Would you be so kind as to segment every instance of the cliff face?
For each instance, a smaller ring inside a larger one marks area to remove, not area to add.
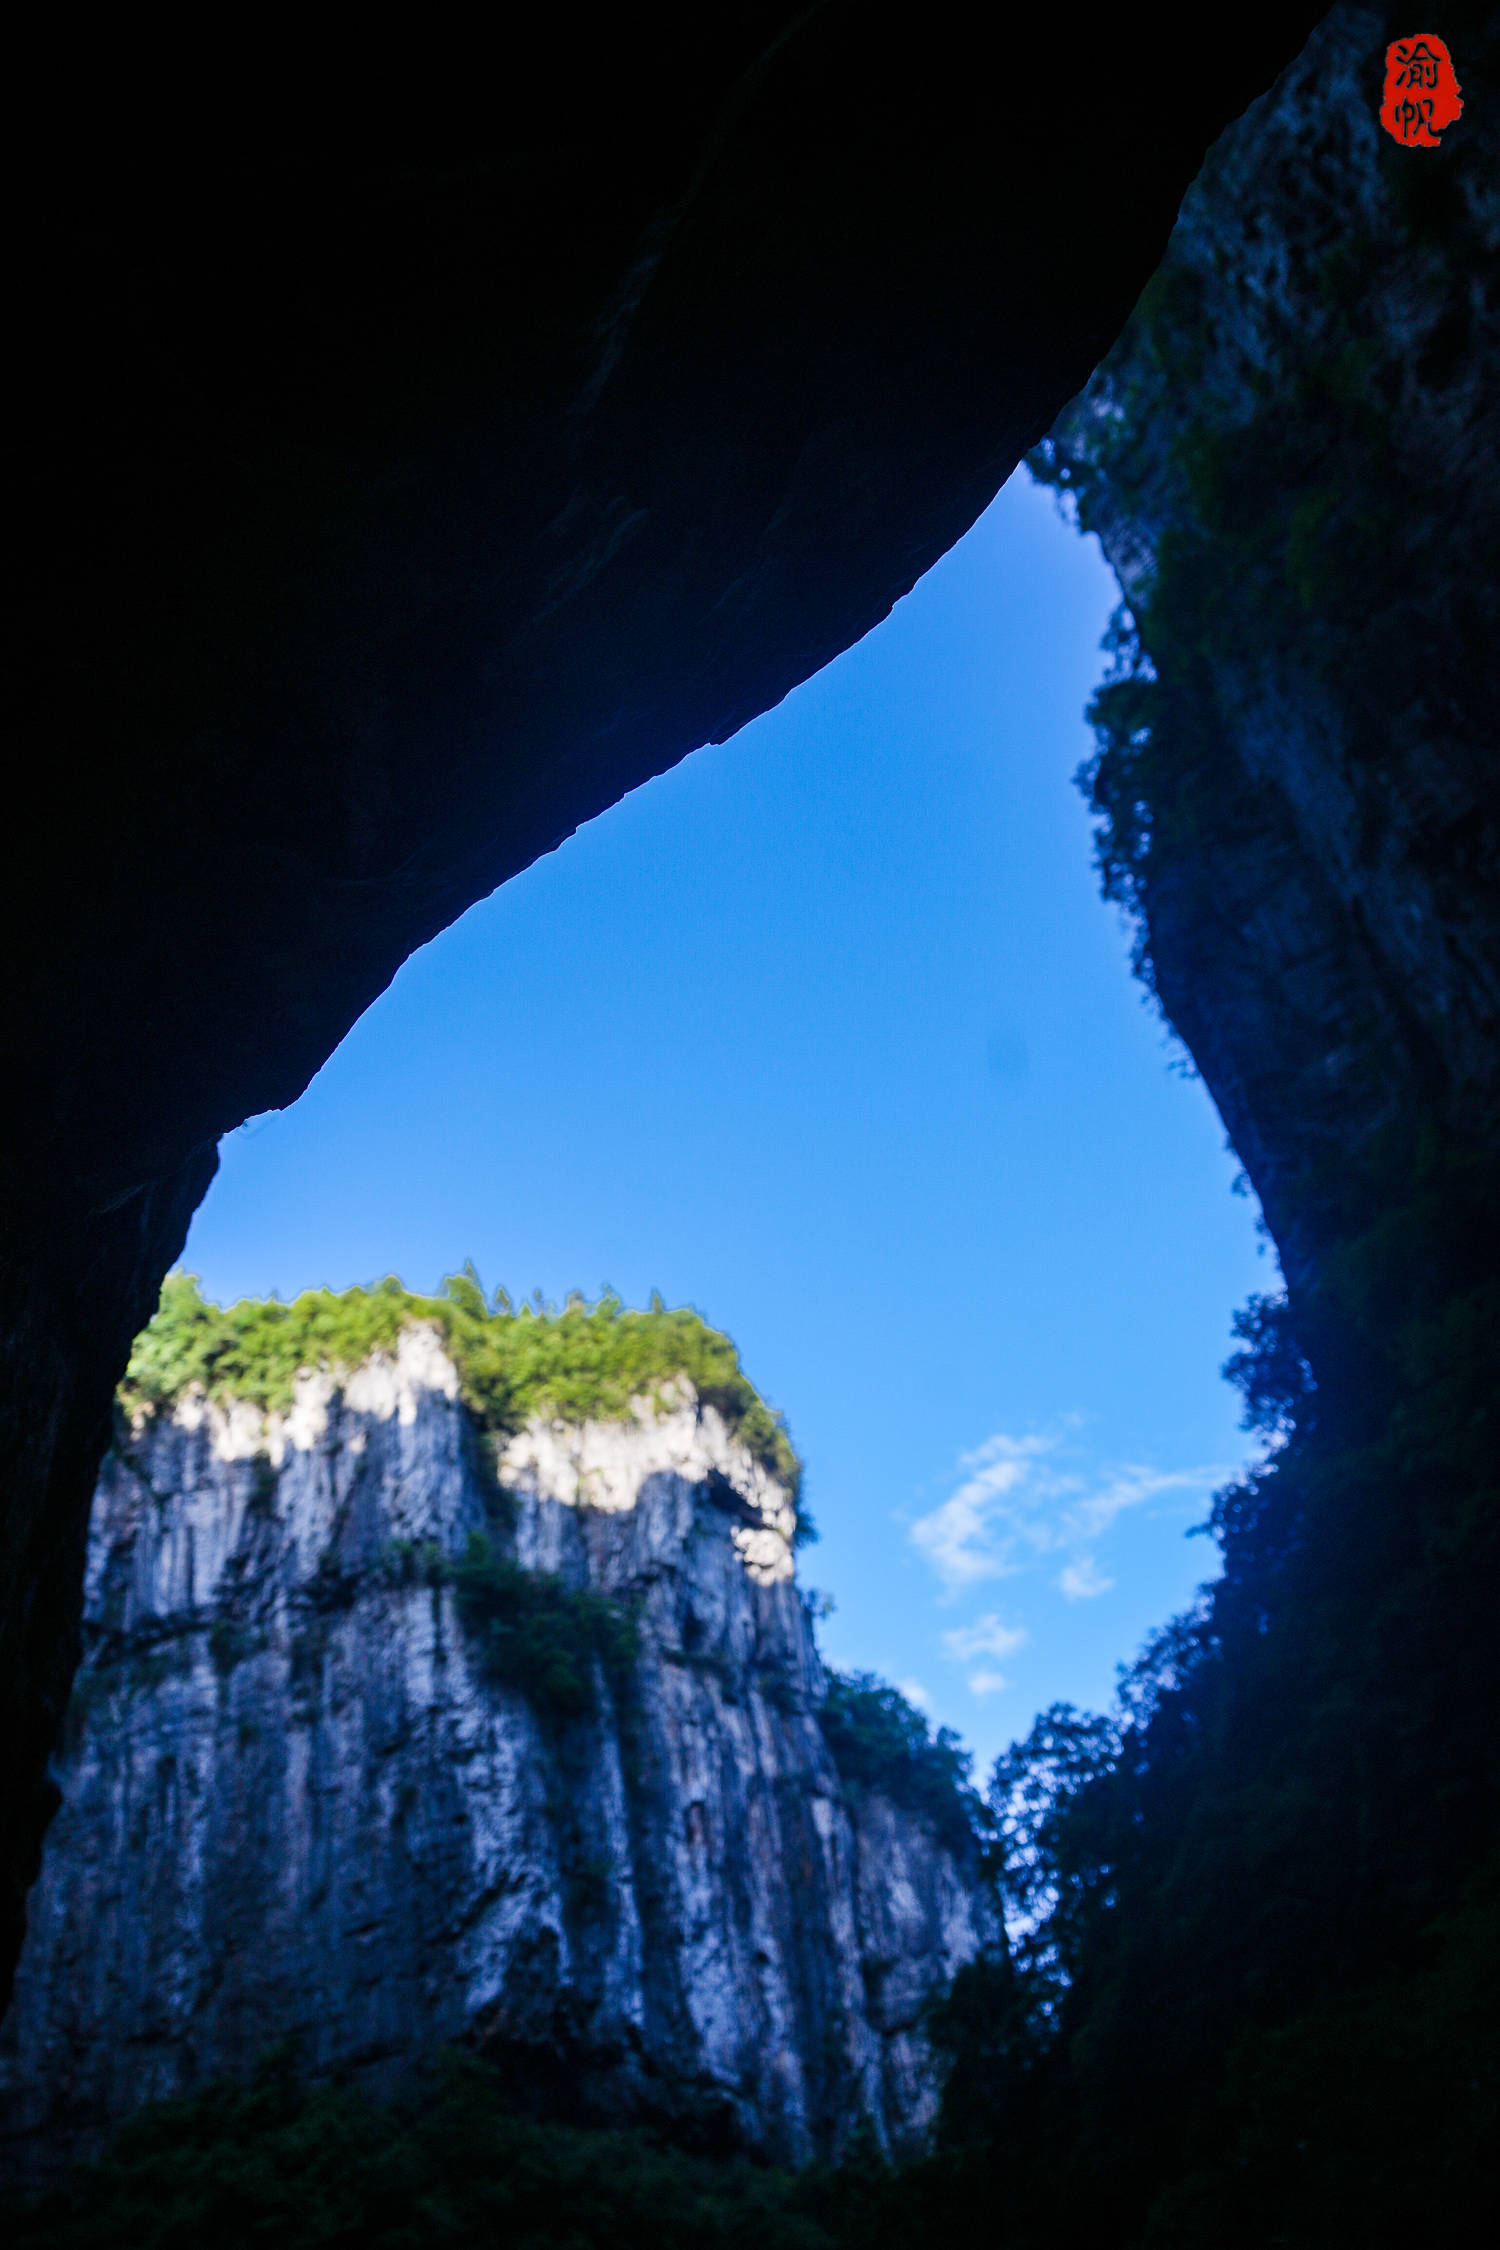
[[[1493,2170],[1500,1767],[1496,1752],[1500,1581],[1500,773],[1495,730],[1500,607],[1500,13],[1459,2],[1442,22],[1468,105],[1436,151],[1401,148],[1377,124],[1385,45],[1413,27],[1384,6],[1338,6],[1273,91],[1215,146],[1129,327],[1034,459],[1101,540],[1126,597],[1111,636],[1115,662],[1091,709],[1099,750],[1088,771],[1106,891],[1133,914],[1140,967],[1205,1079],[1267,1216],[1289,1287],[1246,1308],[1235,1367],[1268,1453],[1216,1497],[1211,1523],[1222,1567],[1198,1606],[1152,1639],[1125,1682],[1122,1752],[1072,1783],[1039,1854],[1061,1901],[1041,1935],[1062,1953],[1056,2038],[997,2088],[980,2047],[951,2087],[994,2120],[994,2166],[1041,2239],[1189,2244],[1417,2240],[1487,2191]],[[1046,1713],[1021,1755],[1022,1780],[1056,1791],[1056,1734]]]
[[[11,2176],[35,2176],[96,2144],[102,2129],[140,2103],[246,2067],[286,2037],[313,2073],[349,2067],[381,2084],[433,2043],[465,2038],[506,2068],[518,2099],[588,2117],[660,2116],[794,2163],[839,2150],[862,2119],[895,2152],[921,2145],[938,2095],[921,2009],[995,1931],[975,1852],[899,1804],[842,1786],[816,1718],[823,1678],[794,1574],[789,1494],[683,1378],[624,1422],[533,1422],[495,1447],[480,1436],[436,1333],[418,1325],[348,1378],[304,1376],[288,1416],[187,1396],[122,1433],[99,1482],[87,1575],[88,1657],[79,1678],[57,1819],[0,2055],[0,2109]],[[509,1684],[487,1657],[475,1535],[513,1595],[508,1564],[561,1581],[541,1688]]]
[[[950,4],[908,21],[845,1],[752,0],[724,11],[655,0],[642,8],[512,13],[499,72],[455,70],[451,38],[414,29],[398,43],[300,40],[295,73],[204,28],[193,50],[212,105],[182,104],[171,34],[89,42],[36,29],[12,294],[18,302],[20,662],[28,803],[0,828],[12,938],[0,1010],[12,1095],[0,1111],[0,2002],[54,1800],[45,1775],[79,1649],[79,1569],[113,1388],[214,1168],[216,1140],[249,1115],[292,1101],[411,951],[628,789],[744,723],[868,630],[972,521],[1119,330],[1210,139],[1298,48],[1317,0],[1265,0],[1232,40],[1196,57],[1194,101],[1160,106],[1147,134],[1118,90],[1192,19],[1170,3],[1095,22],[1068,55],[1066,97],[1006,98],[1019,68],[1046,73],[1006,20]]]
[[[1408,1189],[1424,1137],[1492,1162],[1500,1130],[1500,801],[1495,754],[1496,651],[1500,648],[1500,428],[1494,401],[1500,346],[1500,111],[1494,10],[1461,6],[1444,21],[1468,105],[1437,151],[1397,146],[1377,124],[1385,44],[1408,26],[1385,6],[1337,7],[1282,79],[1213,150],[1131,324],[1036,460],[1043,475],[1072,491],[1119,577],[1136,630],[1096,708],[1104,750],[1095,778],[1106,877],[1141,916],[1144,956],[1162,1003],[1207,1081],[1266,1211],[1295,1298],[1321,1289],[1331,1255]]]

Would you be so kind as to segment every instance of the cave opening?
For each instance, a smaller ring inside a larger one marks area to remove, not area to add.
[[[363,137],[349,164],[238,143],[187,150],[204,193],[184,198],[172,141],[115,98],[28,233],[29,619],[38,809],[14,824],[0,1414],[7,1459],[0,1743],[6,1960],[26,1901],[75,1887],[54,1923],[60,2053],[82,2012],[129,2106],[146,2090],[152,2033],[99,2042],[104,1906],[131,1961],[205,1918],[178,1912],[193,1853],[136,1841],[212,1828],[222,1983],[208,1980],[249,2059],[261,1935],[280,1928],[314,2035],[342,1978],[377,2068],[399,2045],[389,2011],[453,2001],[421,1968],[433,1892],[406,1879],[511,1784],[504,1727],[478,1746],[472,1713],[531,1667],[546,1908],[519,1925],[515,1990],[490,1985],[471,2030],[538,2083],[606,2064],[635,2085],[645,2137],[603,2205],[613,2241],[704,2194],[703,2224],[730,2240],[1188,2243],[1444,2240],[1493,2152],[1497,1944],[1494,12],[1464,5],[1443,29],[1466,105],[1438,148],[1400,147],[1376,106],[1406,26],[1364,0],[1263,11],[1224,60],[1193,50],[1201,99],[1139,131],[1133,18],[1078,47],[1068,99],[993,129],[1012,63],[956,72],[941,15],[898,41],[844,3],[634,28],[566,63],[579,95],[560,141],[544,104],[495,157],[493,120],[436,155]],[[301,1283],[293,1259],[230,1279],[236,1187],[278,1175],[326,1273],[429,1280],[466,1251],[522,1289],[577,1284],[696,1299],[745,1346],[748,1369],[792,1416],[844,1595],[797,1604],[791,1439],[697,1317],[569,1307],[557,1322],[487,1308],[473,1271],[452,1277],[419,1331],[389,1288],[358,1297],[379,1351],[307,1396],[287,1355],[297,1320],[261,1306],[258,1437],[191,1393],[217,1319],[174,1283],[182,1320],[117,1396],[144,1322],[228,1142],[189,1256],[218,1293]],[[489,2196],[497,2143],[471,2134],[477,2078],[461,2070],[384,2146],[384,2126],[328,2088],[309,2108],[277,2072],[191,2107],[43,2239],[110,2239],[122,2196],[321,2223],[323,2187],[400,2229],[454,2152]],[[1046,756],[995,757],[1046,670],[1038,600],[1053,571],[1040,546],[1005,591],[1037,644],[961,651],[1027,509],[1063,541],[1041,494],[1012,483],[1008,545],[955,542],[1021,458],[1070,495],[1125,588],[1083,736],[1099,581]],[[1149,1643],[1111,1721],[1051,1700],[984,1809],[925,1699],[976,1738],[1084,1673],[1030,1671],[1069,1619],[1121,1624],[1111,1655],[1180,1597],[1134,1567],[1206,1500],[1223,1571]],[[782,2029],[678,2107],[658,2065],[692,2016],[678,1971],[703,1854],[718,1855],[719,1940]],[[1248,1206],[1201,1091],[1166,1071],[1117,929],[1089,893],[1083,757],[1106,893],[1131,919],[1134,965],[1192,1055],[1258,1197],[1288,1285],[1237,1320],[1236,1376],[1268,1453],[1234,1476],[1246,1450],[1214,1368],[1246,1286],[1265,1292]],[[967,1959],[912,1979],[886,1927],[908,1867],[962,1862]],[[693,2166],[754,2078],[778,2149],[852,2161],[831,2187],[815,2167],[765,2193]],[[112,1742],[128,1781],[72,1863],[42,1855],[63,1771]],[[628,2010],[588,2061],[559,1962],[636,1946]],[[555,2221],[596,2195],[598,2144],[507,2138],[502,2171],[532,2170]],[[421,1705],[453,1756],[412,1758],[411,1698],[349,1694],[353,1645],[448,1683]],[[762,1749],[685,1771],[680,1835],[641,1814],[710,1707],[721,1740]],[[527,1406],[579,1400],[575,1343],[611,1398],[602,1432],[555,1444]],[[306,1821],[360,1709],[365,1820]],[[499,1210],[557,1154],[546,1202],[478,1240],[454,1181],[483,1179]],[[928,707],[887,729],[905,654],[978,728],[967,750]],[[328,1160],[313,1135],[343,1089],[379,1130]],[[472,993],[529,957],[484,1051]],[[69,2132],[73,2065],[19,2074]],[[1091,1318],[1110,1330],[1116,1393],[1086,1398]],[[1087,1037],[1054,1040],[1060,983],[1087,1000]],[[288,2214],[282,2158],[300,2147],[316,2193]],[[229,1745],[225,1802],[194,1763],[203,1741]],[[921,1408],[935,1377],[965,1426],[938,1434]],[[853,1668],[823,1684],[809,1616]],[[403,1946],[362,1908],[384,1881]],[[185,1988],[139,1985],[151,2025]],[[152,1710],[197,1714],[164,1749]]]
[[[981,1770],[1053,1700],[1107,1707],[1119,1665],[1195,1592],[1213,1549],[1185,1536],[1248,1451],[1235,1396],[1219,1377],[1234,1307],[1275,1284],[1275,1262],[1207,1095],[1128,971],[1129,934],[1096,889],[1087,810],[1072,778],[1092,747],[1084,716],[1118,589],[1097,549],[1021,469],[972,530],[867,638],[725,745],[705,748],[595,820],[411,959],[292,1108],[231,1135],[181,1260],[217,1302],[370,1282],[387,1270],[425,1291],[471,1256],[486,1284],[561,1303],[572,1289],[696,1305],[735,1339],[750,1376],[789,1416],[821,1542],[800,1568],[835,1605],[821,1635],[830,1662],[887,1677],[974,1745]]]

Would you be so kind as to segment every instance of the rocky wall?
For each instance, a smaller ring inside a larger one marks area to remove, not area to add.
[[[439,2043],[465,2039],[500,2065],[519,2101],[580,2118],[649,2118],[794,2163],[838,2153],[862,2121],[893,2152],[922,2146],[939,2093],[923,2008],[997,1931],[977,1860],[898,1803],[844,1789],[817,1722],[823,1678],[793,1566],[790,1499],[686,1385],[626,1423],[533,1424],[493,1455],[479,1438],[433,1332],[409,1327],[396,1354],[344,1379],[304,1377],[287,1418],[187,1399],[119,1435],[99,1483],[86,1579],[87,1644],[60,1772],[63,1793],[12,2012],[0,2040],[0,2132],[11,2177],[42,2177],[138,2105],[249,2067],[286,2040],[313,2076],[349,2070],[383,2087]],[[476,1534],[500,1554],[630,1618],[634,1654],[587,1653],[587,1707],[490,1677],[464,1617],[456,1570]]]

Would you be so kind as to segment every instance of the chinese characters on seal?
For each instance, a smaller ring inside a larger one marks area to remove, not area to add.
[[[1421,34],[1393,42],[1386,50],[1383,98],[1379,115],[1381,124],[1401,145],[1433,149],[1439,145],[1443,130],[1457,120],[1463,109],[1458,82],[1446,44],[1433,34]]]

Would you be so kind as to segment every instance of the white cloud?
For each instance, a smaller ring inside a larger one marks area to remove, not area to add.
[[[1085,1554],[1066,1564],[1056,1581],[1060,1590],[1068,1600],[1089,1599],[1109,1591],[1115,1585],[1115,1580],[1104,1574],[1094,1556]]]
[[[1015,1542],[1010,1529],[1020,1523],[1028,1485],[1036,1487],[1038,1458],[1058,1442],[1046,1437],[1012,1438],[1000,1433],[975,1452],[961,1457],[959,1466],[972,1472],[947,1501],[912,1525],[911,1536],[951,1593],[982,1579],[1007,1575],[1024,1566],[1013,1557]]]
[[[1006,1626],[997,1613],[991,1613],[969,1626],[953,1629],[942,1635],[945,1650],[955,1661],[964,1662],[986,1655],[1002,1660],[1024,1646],[1029,1636],[1025,1628]]]
[[[941,1580],[944,1599],[953,1599],[973,1585],[1042,1567],[1057,1569],[1056,1586],[1070,1600],[1090,1599],[1107,1591],[1113,1583],[1094,1552],[1123,1514],[1168,1493],[1205,1493],[1230,1472],[1216,1465],[1166,1472],[1142,1463],[1104,1467],[1088,1462],[1080,1447],[1060,1434],[1019,1437],[999,1433],[958,1462],[964,1478],[950,1498],[912,1524],[910,1537]],[[1019,1643],[1002,1648],[977,1638],[962,1650],[955,1643],[990,1629],[1006,1633],[996,1617],[944,1637],[950,1653],[962,1661],[982,1653],[1003,1657]]]
[[[901,1695],[916,1708],[924,1712],[931,1712],[933,1705],[933,1697],[920,1681],[914,1678],[905,1678],[895,1683]]]
[[[990,1613],[968,1626],[952,1629],[942,1635],[945,1652],[954,1662],[969,1663],[981,1658],[1004,1659],[1025,1645],[1029,1637],[1026,1628],[1008,1626],[997,1613]],[[1010,1684],[1007,1676],[991,1665],[980,1664],[968,1677],[967,1684],[972,1694],[982,1697],[1005,1690]]]

